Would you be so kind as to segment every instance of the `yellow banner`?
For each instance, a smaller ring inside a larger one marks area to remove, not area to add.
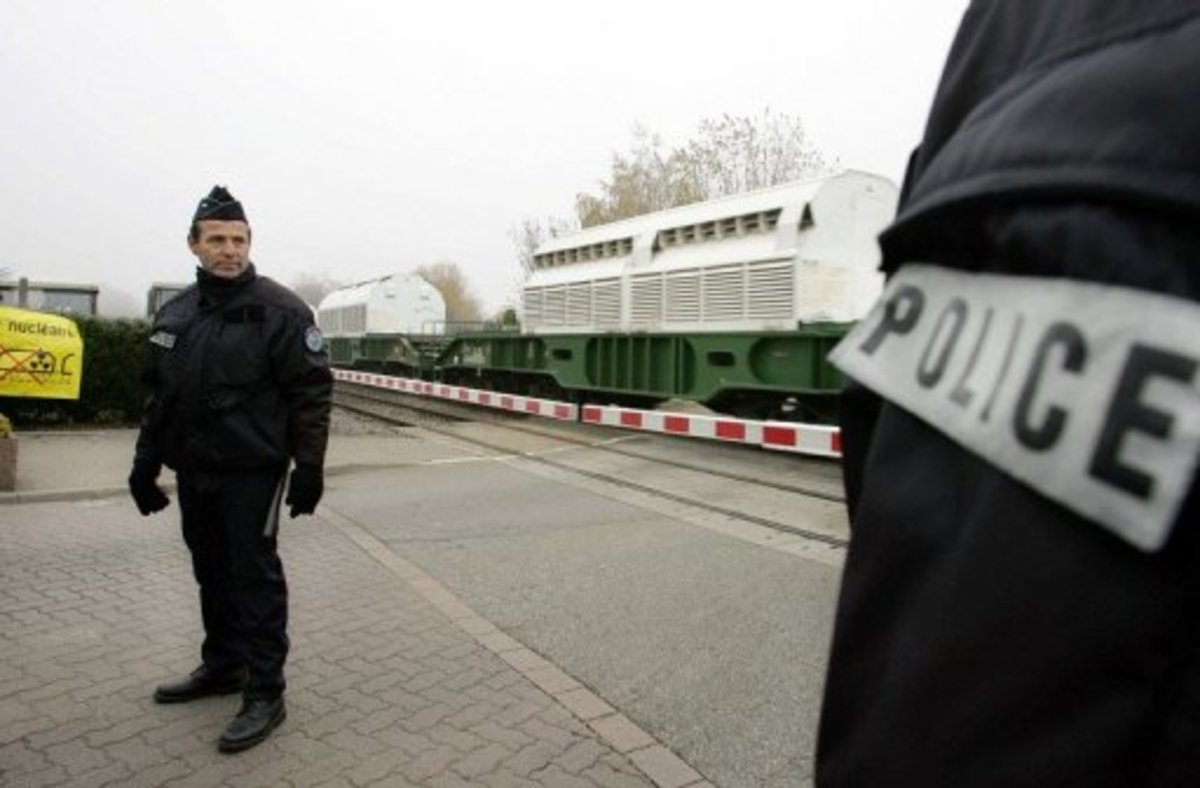
[[[83,343],[75,323],[70,319],[56,315],[0,306],[0,396],[64,399],[78,399],[83,357]]]

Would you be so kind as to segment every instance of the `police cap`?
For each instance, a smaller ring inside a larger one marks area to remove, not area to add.
[[[234,221],[247,221],[242,204],[232,196],[226,187],[218,185],[213,187],[208,195],[200,200],[193,218],[193,222],[209,220]]]

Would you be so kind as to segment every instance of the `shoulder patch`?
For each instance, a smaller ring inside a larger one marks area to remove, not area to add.
[[[872,311],[832,352],[829,359],[842,371],[919,418],[992,465],[1146,552],[1158,550],[1165,542],[1193,481],[1200,453],[1200,303],[1146,291],[1067,280],[968,273],[929,265],[905,264],[893,278]]]
[[[149,341],[166,349],[172,349],[177,339],[177,335],[163,331],[158,331],[150,336]]]
[[[312,353],[319,353],[323,349],[324,343],[323,336],[319,329],[315,326],[309,326],[306,330],[304,336],[304,343],[307,350]]]

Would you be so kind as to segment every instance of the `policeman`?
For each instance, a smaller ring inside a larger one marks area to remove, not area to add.
[[[287,587],[276,544],[280,504],[290,460],[295,462],[285,497],[292,517],[313,513],[323,493],[323,467],[331,403],[332,379],[321,335],[306,304],[288,289],[257,273],[249,258],[252,234],[241,204],[219,185],[198,204],[188,237],[189,248],[199,261],[195,283],[164,304],[153,323],[145,381],[150,390],[129,482],[130,492],[143,516],[164,509],[169,501],[155,482],[164,464],[177,472],[183,534],[199,587],[204,633],[200,666],[187,677],[158,687],[154,696],[159,703],[185,702],[206,696],[242,692],[243,706],[219,739],[219,750],[232,753],[259,744],[285,717],[283,668],[289,645],[287,633]]]
[[[818,743],[818,786],[1194,786],[1200,783],[1200,351],[1200,8],[1196,0],[1070,0],[975,0],[967,11],[949,57],[921,145],[911,160],[898,217],[880,239],[889,285],[873,313],[837,348],[832,359],[856,382],[844,396],[843,435],[852,532],[837,616]]]

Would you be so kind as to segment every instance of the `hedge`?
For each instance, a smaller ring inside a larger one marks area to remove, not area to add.
[[[135,425],[139,420],[145,394],[140,379],[151,324],[145,320],[90,318],[73,318],[78,326],[84,347],[80,397],[77,401],[36,399],[16,397],[0,397],[0,411],[9,417],[17,429],[100,425],[105,426]]]

